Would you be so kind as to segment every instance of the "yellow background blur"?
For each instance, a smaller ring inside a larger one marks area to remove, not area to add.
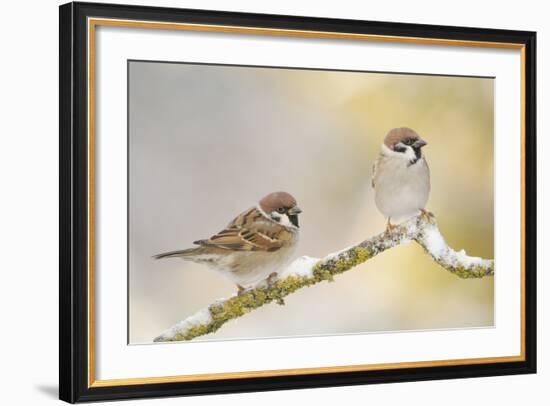
[[[295,196],[302,210],[300,244],[296,255],[322,256],[354,244],[385,229],[385,220],[375,207],[370,182],[371,168],[385,134],[393,127],[407,126],[415,129],[429,144],[423,149],[430,166],[432,190],[427,208],[435,214],[447,242],[456,250],[463,248],[471,255],[493,258],[493,79],[372,73],[131,62],[129,85],[129,269],[130,343],[148,343],[165,329],[218,299],[234,294],[236,288],[212,269],[175,259],[152,260],[152,254],[191,247],[194,240],[207,238],[223,228],[233,217],[271,191],[286,190]],[[353,333],[385,331],[493,326],[493,278],[462,280],[439,267],[414,243],[391,250],[336,278],[334,283],[324,283],[301,290],[287,298],[285,307],[273,303],[225,325],[216,333],[197,340]]]

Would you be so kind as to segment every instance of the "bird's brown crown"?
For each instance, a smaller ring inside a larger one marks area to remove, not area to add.
[[[384,144],[389,148],[393,150],[395,145],[400,142],[405,142],[403,141],[410,140],[415,141],[420,138],[418,134],[413,130],[409,128],[405,127],[401,127],[399,128],[395,128],[389,131],[384,139]]]
[[[275,192],[269,194],[260,200],[259,204],[261,209],[266,213],[270,213],[280,208],[290,209],[296,206],[297,202],[293,196],[286,192]]]

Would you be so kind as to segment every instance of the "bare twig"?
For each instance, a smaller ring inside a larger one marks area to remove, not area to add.
[[[421,214],[408,220],[392,229],[363,241],[359,244],[322,258],[300,257],[279,273],[277,279],[269,284],[263,283],[241,294],[214,303],[173,326],[154,339],[155,342],[178,341],[188,340],[217,331],[225,323],[273,301],[284,305],[284,297],[302,288],[324,281],[332,281],[334,277],[358,265],[391,248],[413,241],[417,242],[441,267],[461,278],[480,278],[494,274],[494,261],[480,258],[467,256],[463,250],[458,252],[449,247],[442,236],[433,217],[425,214]]]

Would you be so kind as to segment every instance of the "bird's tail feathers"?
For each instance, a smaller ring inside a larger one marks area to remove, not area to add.
[[[200,248],[191,248],[189,249],[181,250],[168,252],[159,254],[153,256],[154,259],[173,258],[184,258],[189,256],[193,256],[199,253],[196,251]]]

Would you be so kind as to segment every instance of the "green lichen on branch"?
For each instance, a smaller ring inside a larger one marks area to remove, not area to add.
[[[348,249],[332,258],[330,258],[320,261],[313,267],[312,271],[313,277],[309,279],[313,280],[311,284],[323,281],[325,280],[331,282],[334,280],[334,276],[342,273],[368,260],[371,256],[369,250],[360,246],[356,246]]]
[[[487,267],[477,265],[469,268],[462,266],[458,266],[450,268],[449,271],[459,277],[463,279],[482,278],[486,276],[490,276],[494,275],[494,261],[491,261],[491,266]]]
[[[494,274],[494,261],[480,258],[467,256],[463,251],[456,252],[447,245],[437,227],[434,217],[423,214],[413,218],[382,233],[366,240],[357,245],[319,259],[307,257],[299,258],[279,274],[277,279],[269,283],[265,282],[254,288],[224,300],[218,301],[175,325],[156,338],[154,342],[184,341],[215,332],[227,322],[240,317],[260,307],[273,302],[283,305],[285,297],[300,289],[325,281],[333,282],[335,276],[351,269],[363,263],[386,250],[412,241],[416,242],[443,268],[461,278],[480,278]]]

